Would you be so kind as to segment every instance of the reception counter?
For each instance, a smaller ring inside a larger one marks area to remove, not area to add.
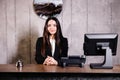
[[[51,80],[55,79],[60,80],[66,80],[73,79],[71,80],[82,79],[91,79],[102,80],[107,79],[112,80],[112,79],[116,80],[120,79],[120,65],[117,65],[112,68],[114,69],[92,69],[87,65],[86,65],[82,67],[75,66],[73,67],[74,66],[64,67],[65,68],[58,66],[49,66],[37,64],[27,64],[22,67],[19,67],[19,68],[14,65],[16,64],[0,64],[0,80],[3,79],[7,79],[5,80],[12,78],[10,79],[16,80],[20,80],[22,79],[27,80],[25,79],[30,80],[43,79],[47,80],[45,79]]]

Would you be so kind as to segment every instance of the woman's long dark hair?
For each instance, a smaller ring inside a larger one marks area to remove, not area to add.
[[[50,49],[51,47],[51,45],[49,39],[50,34],[48,30],[48,23],[50,20],[54,20],[56,23],[57,30],[54,36],[55,36],[55,38],[56,44],[59,49],[59,52],[57,53],[61,53],[61,44],[60,46],[61,40],[63,37],[61,29],[61,26],[59,20],[55,17],[50,17],[46,20],[43,33],[43,42],[41,50],[42,55],[45,57],[45,49],[47,45]]]

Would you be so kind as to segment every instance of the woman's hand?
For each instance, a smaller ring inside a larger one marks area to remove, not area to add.
[[[48,65],[58,65],[58,63],[53,57],[47,56],[47,57],[44,62],[43,64]]]

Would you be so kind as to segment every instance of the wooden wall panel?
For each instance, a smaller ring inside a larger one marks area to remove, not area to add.
[[[0,63],[2,64],[7,63],[7,42],[6,39],[7,41],[6,34],[6,0],[0,0]]]
[[[12,63],[13,59],[17,56],[15,56],[17,51],[16,48],[16,25],[15,21],[16,23],[15,19],[16,21],[15,12],[16,14],[15,9],[15,0],[5,0],[7,1],[6,4],[7,9],[6,9],[7,23],[6,22],[7,26],[7,36],[6,34],[7,38],[7,51],[6,49],[7,53],[7,58],[8,62],[6,63]]]
[[[29,18],[29,2],[26,0],[16,0],[16,45],[17,49],[16,56],[14,61],[18,61],[16,60],[21,59],[25,62],[23,63],[30,63],[30,57],[31,59],[30,54],[30,46],[31,48],[30,43],[30,33]]]

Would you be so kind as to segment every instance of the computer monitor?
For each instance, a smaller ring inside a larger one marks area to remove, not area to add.
[[[118,34],[116,33],[87,33],[89,34],[85,34],[84,37],[84,44],[83,46],[84,50],[84,54],[87,56],[104,56],[104,62],[102,63],[91,63],[90,66],[92,68],[104,68],[109,69],[113,68],[112,57],[112,56],[116,55],[117,48]]]

